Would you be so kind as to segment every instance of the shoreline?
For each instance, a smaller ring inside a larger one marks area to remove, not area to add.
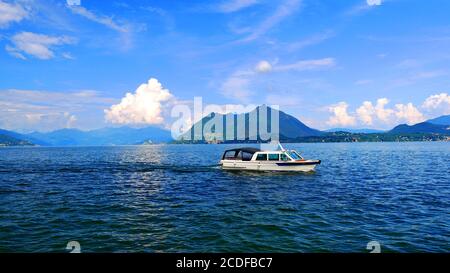
[[[225,143],[163,143],[148,145],[101,145],[85,146],[87,145],[79,146],[72,145],[70,146],[51,146],[29,145],[15,145],[8,146],[0,145],[0,149],[15,148],[95,148],[118,147],[143,147],[160,146],[164,146],[171,145],[169,146],[190,145],[250,145],[267,144],[271,142],[227,142]],[[410,141],[348,141],[335,141],[313,142],[294,142],[288,141],[279,143],[286,144],[327,144],[350,143],[356,144],[361,143],[439,143],[439,142],[443,143],[450,142],[450,140],[412,140]]]

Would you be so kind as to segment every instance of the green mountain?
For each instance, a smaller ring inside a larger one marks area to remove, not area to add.
[[[440,125],[434,124],[427,122],[423,122],[411,126],[406,124],[399,125],[397,126],[393,129],[388,132],[390,134],[409,134],[420,133],[422,134],[429,133],[450,135],[450,126],[446,125]]]
[[[15,138],[11,136],[3,134],[0,133],[0,147],[3,146],[33,146],[34,144],[25,140]]]
[[[427,122],[430,123],[438,125],[445,125],[450,126],[450,115],[445,115],[437,118],[428,120]]]
[[[27,145],[39,145],[43,146],[47,144],[44,142],[29,136],[15,132],[2,129],[0,129],[0,135],[4,136],[2,137],[6,144],[7,140],[7,139],[15,143],[19,143],[21,142],[26,144]]]
[[[249,123],[251,116],[256,117],[258,122],[261,117],[264,106],[259,106],[250,112],[239,114],[225,114],[211,113],[195,124],[185,133],[178,140],[190,140],[194,139],[203,141],[208,140],[216,139],[220,136],[224,139],[230,139],[224,137],[228,135],[233,135],[235,140],[237,138],[238,132],[244,132],[245,140],[264,139],[268,139],[262,135],[263,130],[260,130],[259,125],[257,125],[257,135],[251,135]],[[280,139],[293,139],[298,137],[315,136],[323,135],[323,132],[309,127],[294,117],[278,110],[267,107],[267,116],[264,116],[267,120],[269,135],[271,130],[270,126],[272,115],[270,110],[272,110],[279,115],[279,129]],[[203,131],[208,124],[213,118],[218,118],[222,124],[222,132],[216,132],[215,124],[211,129],[212,135],[203,135]],[[227,129],[231,127],[233,125],[234,131],[229,133]],[[245,121],[244,127],[237,121]],[[234,120],[234,124],[229,124],[226,122]],[[202,129],[197,131],[196,128]]]

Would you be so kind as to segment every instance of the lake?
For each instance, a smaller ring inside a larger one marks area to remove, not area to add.
[[[439,142],[404,143],[357,143],[285,144],[286,148],[297,149],[307,158],[321,159],[322,163],[315,173],[260,173],[223,171],[216,165],[225,149],[241,145],[165,145],[143,146],[50,148],[40,147],[0,149],[0,252],[64,252],[68,241],[79,241],[83,252],[369,252],[366,248],[368,241],[380,242],[382,252],[450,252],[450,143]]]

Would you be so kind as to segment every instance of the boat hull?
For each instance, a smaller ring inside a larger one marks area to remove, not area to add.
[[[291,161],[283,162],[257,161],[249,161],[227,160],[223,160],[219,163],[221,163],[222,169],[229,170],[259,171],[266,171],[289,172],[309,172],[314,171],[316,166],[322,162],[319,160],[313,160],[297,161],[289,162]]]

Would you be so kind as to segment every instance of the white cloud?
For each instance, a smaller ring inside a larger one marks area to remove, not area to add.
[[[238,100],[245,101],[254,93],[251,89],[251,86],[254,81],[258,79],[262,79],[262,74],[266,74],[270,72],[277,72],[297,71],[297,72],[310,70],[314,70],[331,67],[335,65],[335,60],[332,58],[323,58],[325,59],[307,60],[303,60],[289,64],[278,64],[275,62],[272,64],[265,60],[258,62],[253,69],[242,70],[238,70],[231,74],[222,84],[221,89],[223,95],[229,98],[233,98]]]
[[[53,113],[39,113],[25,114],[25,122],[27,125],[27,131],[39,124],[37,131],[38,130],[50,131],[63,128],[73,128],[76,124],[77,120],[76,116],[68,112],[57,112]]]
[[[242,42],[249,42],[257,39],[266,33],[271,29],[282,21],[285,17],[289,16],[296,11],[300,4],[302,0],[285,0],[284,3],[277,7],[276,11],[272,15],[261,22],[260,24],[253,28],[253,30],[250,35],[243,39]]]
[[[407,103],[409,104],[396,104],[395,107],[397,110],[395,113],[396,117],[401,121],[405,121],[409,124],[416,124],[425,121],[425,119],[423,115],[412,103]]]
[[[76,58],[71,54],[67,52],[63,52],[61,56],[66,59],[73,60]]]
[[[367,5],[372,6],[378,6],[382,4],[382,0],[367,0],[366,3],[367,1]]]
[[[259,73],[265,73],[273,71],[274,72],[297,71],[301,71],[314,70],[333,67],[336,63],[334,58],[322,58],[324,59],[302,60],[292,63],[286,64],[282,64],[274,63],[272,64],[265,60],[259,61],[255,67],[255,71]]]
[[[223,2],[219,5],[217,9],[219,12],[226,13],[230,13],[235,12],[254,5],[258,3],[260,1],[256,0],[230,0]]]
[[[66,36],[50,36],[28,32],[22,32],[13,36],[11,39],[13,46],[7,45],[6,50],[12,55],[19,58],[25,59],[24,53],[25,54],[35,57],[39,59],[46,60],[53,58],[54,54],[53,47],[60,46],[66,44],[71,44],[75,42],[73,38]]]
[[[348,16],[353,16],[358,15],[364,12],[366,12],[376,7],[381,6],[384,0],[366,0],[365,3],[361,3],[354,6],[344,14]]]
[[[133,36],[135,32],[143,31],[147,29],[147,25],[143,23],[144,24],[134,24],[121,21],[108,16],[97,14],[81,6],[67,6],[73,13],[81,16],[91,21],[102,25],[119,33],[119,39],[117,43],[119,44],[119,48],[126,51],[133,47],[134,43],[134,38]]]
[[[225,81],[222,85],[221,89],[222,93],[225,97],[232,98],[240,100],[246,100],[252,93],[249,89],[249,85],[251,80],[249,78],[235,73],[227,79]]]
[[[357,108],[354,116],[348,113],[348,109],[349,105],[345,102],[341,102],[335,105],[329,106],[328,110],[333,113],[327,124],[335,126],[337,125],[344,126],[362,125],[366,126],[382,128],[386,128],[386,126],[394,126],[400,123],[416,124],[426,120],[425,116],[411,103],[403,104],[396,104],[394,108],[390,108],[386,107],[389,102],[388,98],[379,98],[375,106],[371,101],[364,101],[361,106]]]
[[[384,123],[389,122],[390,117],[395,113],[392,109],[386,109],[385,107],[390,101],[386,98],[382,98],[377,100],[376,106],[373,106],[372,102],[368,101],[363,102],[362,106],[359,107],[356,111],[359,120],[361,120],[363,124],[368,125],[372,125],[375,118],[379,120]]]
[[[429,111],[436,111],[436,110],[440,112],[440,114],[446,114],[444,115],[450,114],[450,96],[446,93],[440,93],[442,94],[438,94],[430,96],[425,100],[422,106],[425,109]]]
[[[130,31],[130,29],[128,26],[122,25],[116,22],[110,17],[99,15],[97,15],[92,12],[81,6],[68,6],[69,9],[74,13],[86,18],[87,19],[92,21],[103,25],[111,29],[115,30],[119,32],[126,33]]]
[[[101,114],[103,109],[114,102],[116,100],[100,96],[99,92],[88,90],[73,92],[58,92],[31,90],[24,90],[10,89],[8,90],[0,90],[0,128],[22,131],[49,131],[57,129],[79,126],[90,129],[99,126],[103,120]],[[100,113],[97,120],[95,116],[95,113]]]
[[[348,114],[347,110],[349,106],[346,102],[341,102],[339,103],[328,107],[329,112],[333,113],[333,117],[332,115],[327,122],[330,126],[354,126],[356,123],[356,118]]]
[[[331,38],[335,36],[335,33],[331,31],[325,31],[325,32],[314,35],[305,39],[293,42],[283,45],[283,49],[285,49],[288,51],[295,51],[300,50],[306,47],[318,44]]]
[[[119,104],[113,105],[105,111],[105,119],[109,122],[117,124],[161,124],[164,122],[163,113],[164,104],[171,100],[173,97],[169,90],[163,88],[160,82],[156,78],[151,78],[148,82],[139,86],[134,94],[128,92]]]
[[[21,21],[28,16],[28,11],[24,8],[21,6],[17,4],[10,4],[6,2],[2,1],[0,1],[0,28],[4,28],[8,27],[11,23],[15,22],[19,22]]]
[[[313,70],[322,68],[326,68],[333,67],[335,64],[335,60],[332,58],[322,58],[324,59],[306,60],[302,60],[295,63],[290,64],[278,65],[274,67],[274,71],[285,71],[294,70],[298,71]]]
[[[256,65],[255,70],[260,73],[264,73],[269,72],[272,70],[272,66],[268,61],[262,60]]]

